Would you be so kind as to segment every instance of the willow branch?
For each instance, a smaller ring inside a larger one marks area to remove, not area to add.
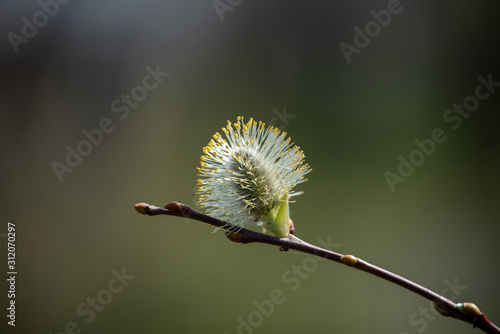
[[[280,238],[233,226],[223,221],[203,214],[180,202],[170,202],[163,208],[143,203],[135,204],[136,212],[152,216],[157,215],[169,215],[187,218],[203,222],[207,224],[225,229],[227,238],[232,241],[243,244],[254,243],[263,243],[278,246],[284,251],[291,249],[328,259],[371,274],[391,282],[415,293],[433,302],[436,309],[440,314],[464,321],[488,333],[495,333],[500,334],[500,328],[488,320],[474,303],[456,303],[414,282],[351,255],[343,255],[308,243],[303,241],[292,234],[284,238]]]

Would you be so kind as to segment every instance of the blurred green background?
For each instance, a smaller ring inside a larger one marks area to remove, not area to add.
[[[498,1],[402,1],[387,26],[373,31],[369,44],[346,60],[339,44],[354,44],[356,26],[363,30],[374,18],[370,11],[386,10],[395,1],[346,2],[230,1],[209,1],[74,1],[54,7],[54,2],[1,2],[1,113],[0,131],[2,139],[0,238],[2,262],[7,264],[6,236],[8,220],[17,226],[17,327],[7,326],[4,310],[0,330],[19,333],[59,333],[75,326],[83,333],[367,333],[474,333],[473,326],[432,314],[427,301],[390,283],[334,263],[314,261],[299,252],[282,253],[270,245],[235,245],[205,225],[172,217],[150,217],[138,215],[132,207],[137,201],[160,205],[175,199],[194,206],[196,175],[202,148],[221,127],[241,114],[283,128],[304,151],[312,168],[308,182],[296,188],[305,192],[291,208],[297,236],[313,243],[330,238],[337,252],[353,254],[440,292],[454,281],[462,287],[446,297],[475,302],[495,323],[500,324],[499,254],[500,250],[499,137],[500,86],[455,130],[442,117],[446,111],[475,93],[479,76],[500,82]],[[407,159],[417,147],[414,141],[428,139],[435,128],[442,128],[448,138],[392,192],[383,173],[397,173],[400,155]],[[63,173],[61,183],[53,169],[54,160],[64,165],[68,146],[74,149],[105,118],[115,127],[71,172]],[[140,90],[148,67],[170,73],[153,90]],[[13,48],[12,33],[21,37],[25,19],[40,25],[36,34]],[[113,112],[112,103],[133,92],[142,99],[126,111]],[[278,289],[286,300],[258,316],[258,306]],[[0,283],[1,309],[8,307],[6,279]],[[112,270],[132,276],[121,290]],[[298,266],[304,269],[302,276],[291,271]],[[45,5],[53,15],[41,14]],[[95,312],[88,303],[96,298]],[[250,324],[243,329],[241,319]]]

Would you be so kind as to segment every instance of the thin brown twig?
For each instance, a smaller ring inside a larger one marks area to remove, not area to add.
[[[135,208],[139,213],[149,215],[169,215],[187,218],[200,221],[215,226],[223,228],[227,231],[226,236],[232,241],[244,244],[258,242],[278,246],[283,250],[291,249],[321,257],[340,263],[371,274],[391,282],[411,291],[433,302],[436,310],[444,316],[447,316],[467,322],[487,333],[495,333],[500,334],[500,328],[488,320],[475,304],[471,303],[456,303],[418,284],[400,276],[362,260],[352,255],[344,255],[318,247],[303,241],[292,234],[284,238],[280,238],[242,228],[237,228],[220,220],[203,214],[180,202],[170,202],[163,208],[143,203],[136,204]]]

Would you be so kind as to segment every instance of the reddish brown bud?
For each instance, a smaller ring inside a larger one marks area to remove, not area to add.
[[[181,214],[185,207],[185,204],[180,203],[182,202],[175,201],[174,202],[170,202],[165,205],[164,208],[174,213]]]
[[[292,220],[290,218],[289,220],[289,232],[290,234],[294,234],[295,230],[294,224]]]
[[[144,203],[138,203],[134,205],[135,210],[139,213],[142,214],[148,214],[147,210],[148,204]]]
[[[235,232],[229,232],[229,231],[225,233],[225,236],[231,241],[238,243],[243,243],[244,236],[242,234]]]

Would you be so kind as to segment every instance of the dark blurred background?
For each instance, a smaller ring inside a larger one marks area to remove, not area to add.
[[[500,87],[479,88],[483,100],[474,98],[480,78],[500,83],[498,1],[373,1],[362,3],[339,1],[292,2],[288,1],[66,1],[3,1],[0,6],[1,132],[2,140],[0,237],[2,269],[7,265],[7,221],[16,222],[16,327],[7,326],[4,310],[0,329],[18,333],[298,333],[473,333],[473,326],[433,314],[428,301],[387,282],[346,267],[264,245],[237,245],[202,224],[171,217],[148,217],[137,214],[132,206],[139,201],[159,205],[176,200],[195,206],[195,181],[202,148],[220,128],[240,115],[280,127],[303,149],[313,170],[308,182],[296,188],[305,192],[291,208],[297,236],[313,243],[328,239],[335,251],[352,254],[418,282],[457,301],[474,301],[493,322],[500,323],[499,253],[500,249],[499,141],[498,136]],[[429,155],[419,155],[415,140],[425,141],[439,127],[447,138]],[[419,164],[403,181],[388,185],[386,171],[397,175],[402,158]],[[1,310],[8,306],[6,279],[1,279]],[[472,111],[461,114],[447,110],[466,101]],[[281,303],[268,306],[272,291],[282,292]],[[67,162],[68,149],[83,152],[80,159],[74,156]],[[95,145],[87,146],[85,133],[93,135]],[[340,46],[349,44],[347,58]]]

